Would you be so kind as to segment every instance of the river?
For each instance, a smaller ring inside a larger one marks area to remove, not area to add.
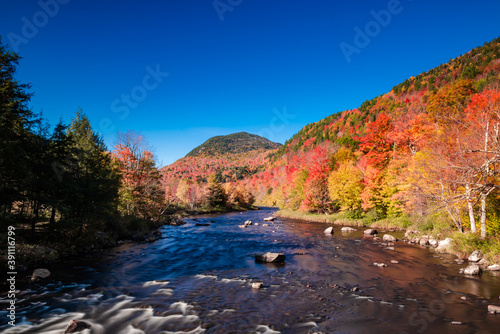
[[[500,278],[498,273],[487,272],[475,277],[460,276],[457,271],[467,264],[456,264],[453,256],[436,254],[432,250],[398,241],[392,250],[364,235],[362,230],[342,235],[339,225],[334,227],[335,235],[324,235],[326,224],[280,219],[263,226],[263,218],[274,214],[276,209],[264,208],[257,211],[201,216],[186,220],[187,224],[180,226],[163,226],[161,240],[147,244],[123,244],[108,255],[47,266],[53,273],[46,281],[28,284],[17,295],[17,327],[7,326],[5,306],[0,313],[2,333],[62,334],[70,319],[83,320],[93,327],[80,333],[138,334],[143,333],[391,333],[499,333],[500,315],[487,314],[487,304],[500,305]],[[286,255],[286,263],[280,265],[255,263],[254,254],[278,251]],[[247,220],[259,223],[245,228],[237,227]],[[263,282],[262,289],[252,289],[252,282]],[[386,263],[387,267],[374,266],[373,262]],[[7,305],[6,295],[2,295],[2,305]],[[399,238],[403,237],[401,233],[390,233]]]

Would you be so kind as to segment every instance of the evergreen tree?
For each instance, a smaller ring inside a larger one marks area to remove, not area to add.
[[[31,85],[19,83],[14,77],[20,57],[13,52],[7,50],[2,43],[0,37],[0,206],[3,212],[11,212],[13,201],[24,200],[24,192],[26,184],[25,178],[32,170],[30,162],[31,147],[29,140],[34,138],[30,135],[30,129],[38,120],[27,106],[27,102],[30,100],[31,94],[27,92]]]
[[[117,197],[119,182],[119,178],[117,173],[112,167],[110,155],[107,151],[102,139],[99,135],[92,130],[90,123],[86,115],[79,109],[67,130],[67,135],[72,143],[69,150],[66,161],[68,172],[63,175],[63,182],[68,182],[67,186],[72,195],[68,200],[69,207],[71,208],[71,217],[81,219],[108,212],[114,209],[114,204]]]
[[[226,207],[227,201],[227,196],[225,191],[221,183],[217,181],[217,176],[215,173],[209,176],[208,183],[208,198],[207,198],[209,206],[215,208],[222,208]]]

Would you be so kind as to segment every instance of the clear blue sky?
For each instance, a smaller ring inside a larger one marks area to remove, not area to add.
[[[212,136],[242,131],[261,134],[281,144],[307,124],[336,112],[357,107],[364,101],[387,91],[400,82],[460,55],[500,35],[500,1],[496,0],[400,0],[329,1],[323,0],[156,0],[112,0],[106,1],[84,0],[1,1],[0,8],[0,33],[4,44],[9,43],[22,57],[17,78],[32,85],[33,97],[30,105],[35,113],[41,110],[53,126],[61,117],[68,123],[79,106],[88,115],[94,128],[101,133],[110,149],[117,131],[135,130],[143,133],[153,147],[160,165],[172,163]],[[390,8],[390,18],[382,12],[377,23],[372,13]],[[356,26],[365,33],[368,27],[368,40],[356,36]]]

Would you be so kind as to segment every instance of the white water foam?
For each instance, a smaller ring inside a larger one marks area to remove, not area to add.
[[[41,321],[39,324],[19,324],[15,327],[6,329],[3,333],[8,334],[62,334],[70,320],[78,320],[83,321],[91,325],[91,328],[80,332],[82,334],[141,334],[158,333],[171,334],[182,333],[201,334],[206,331],[200,325],[200,319],[193,310],[193,306],[181,301],[175,303],[170,306],[170,310],[160,315],[155,315],[155,310],[152,308],[137,308],[137,302],[133,297],[127,296],[118,296],[118,297],[100,302],[99,304],[87,310],[86,313],[67,313],[54,316]]]

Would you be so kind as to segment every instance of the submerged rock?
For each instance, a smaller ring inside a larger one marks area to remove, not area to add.
[[[387,234],[386,233],[383,237],[383,241],[392,242],[398,241],[397,240],[394,236]]]
[[[31,280],[31,281],[35,281],[40,279],[44,279],[50,276],[51,272],[47,269],[39,268],[40,269],[35,269],[32,275]]]
[[[333,227],[327,227],[329,228],[325,229],[324,233],[327,234],[332,235],[334,234],[334,230]]]
[[[284,254],[280,253],[272,253],[268,252],[268,253],[261,255],[255,255],[255,262],[272,263],[282,263],[285,261],[286,257]]]
[[[480,261],[483,257],[480,251],[476,250],[468,257],[468,261],[471,262],[476,262]]]
[[[357,231],[357,230],[351,227],[342,227],[341,230],[341,232],[352,232]]]
[[[71,320],[68,324],[64,333],[64,334],[69,333],[73,333],[85,330],[91,328],[91,325],[85,322],[76,320]]]

